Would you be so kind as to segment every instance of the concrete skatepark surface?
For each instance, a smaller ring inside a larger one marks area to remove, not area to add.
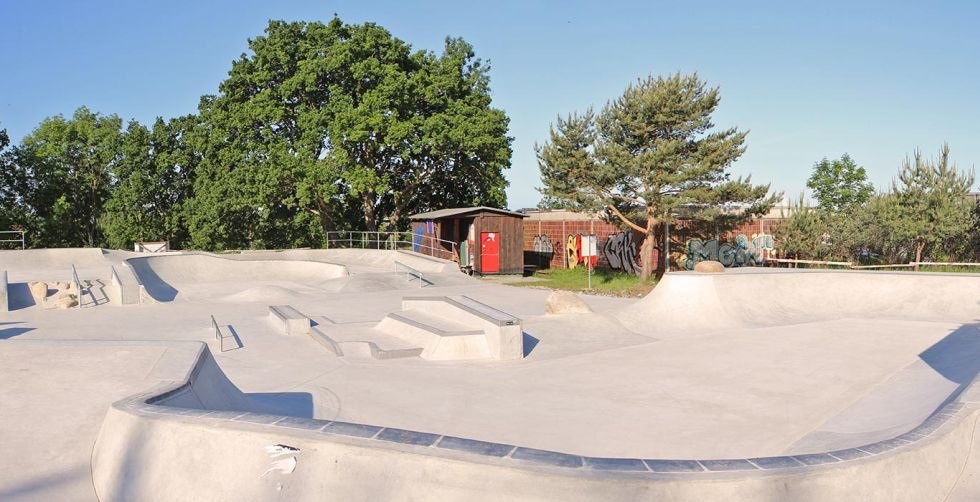
[[[318,496],[319,482],[304,472],[319,454],[346,445],[338,458],[387,457],[408,474],[416,468],[411,448],[350,444],[344,438],[281,437],[305,445],[294,475],[266,470],[274,459],[263,455],[246,466],[224,452],[243,446],[234,441],[272,441],[282,433],[266,424],[233,422],[231,437],[214,412],[293,418],[287,424],[363,424],[594,458],[637,459],[719,459],[801,458],[894,440],[938,416],[967,417],[949,422],[949,434],[916,442],[904,453],[834,469],[924,469],[941,482],[906,492],[941,501],[949,491],[964,501],[980,492],[970,438],[976,418],[964,396],[980,368],[980,278],[974,275],[756,271],[710,275],[672,273],[647,297],[638,301],[581,295],[595,313],[546,315],[546,291],[487,284],[457,272],[452,264],[409,253],[362,250],[302,250],[216,255],[201,253],[154,255],[88,249],[0,252],[0,269],[7,270],[11,287],[37,280],[58,281],[73,264],[83,279],[108,280],[110,265],[141,283],[147,296],[139,305],[86,302],[80,310],[50,311],[22,302],[0,318],[0,397],[6,405],[0,410],[0,432],[21,455],[0,460],[0,500],[96,499],[185,499],[213,481],[186,472],[183,489],[163,490],[165,480],[136,475],[189,455],[199,464],[231,463],[226,469],[251,472],[262,467],[256,478],[228,484],[216,499],[241,499],[235,485],[272,490],[255,499],[277,497],[277,485],[301,498]],[[380,360],[355,354],[339,358],[309,336],[285,336],[268,321],[268,306],[286,304],[309,316],[319,329],[342,340],[361,339],[393,344],[372,327],[400,307],[403,298],[421,295],[465,295],[523,319],[525,358],[515,361],[427,361],[414,357]],[[550,499],[560,492],[539,491],[555,476],[574,487],[581,474],[551,473],[540,479],[526,475],[541,469],[439,455],[425,462],[462,473],[482,464],[491,480],[538,484],[521,495],[476,490],[485,499]],[[590,473],[583,493],[595,498],[650,498],[652,493],[692,500],[712,493],[757,498],[761,491],[740,491],[763,483],[746,474],[730,478],[731,492],[709,492],[670,480],[636,480],[631,490],[618,491]],[[198,372],[193,397],[179,396],[164,406],[197,411],[173,419],[112,403],[189,379],[185,374],[202,359],[210,370]],[[399,476],[392,478],[389,492],[351,491],[359,475],[349,472],[348,499],[462,497],[463,491],[439,492],[460,482],[436,479],[427,493],[398,492]],[[222,352],[209,325],[211,315],[234,342]],[[425,277],[424,287],[394,269],[395,260],[410,265]],[[815,473],[791,471],[799,486],[831,476],[826,469]],[[157,436],[176,444],[194,438],[195,452],[167,450]],[[947,464],[935,462],[935,451],[948,452]],[[833,489],[818,483],[811,494]]]

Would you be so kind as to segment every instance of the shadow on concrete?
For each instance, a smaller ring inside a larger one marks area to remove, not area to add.
[[[80,295],[79,300],[82,304],[82,307],[108,304],[110,300],[105,290],[106,286],[102,280],[93,280],[87,281],[89,285],[83,288],[83,294]],[[82,300],[86,296],[90,299],[87,302]]]
[[[228,324],[225,327],[230,335],[233,339],[236,345],[236,349],[244,348],[244,345],[236,330],[232,325]]]
[[[313,399],[311,393],[303,392],[274,392],[272,393],[246,393],[246,396],[252,400],[262,408],[265,413],[303,418],[313,418]]]
[[[23,500],[78,500],[90,498],[85,494],[90,493],[94,497],[91,481],[91,471],[89,465],[79,464],[74,467],[58,472],[53,472],[32,478],[21,480],[19,484],[3,483],[0,487],[0,500],[6,501]]]
[[[940,406],[944,405],[953,400],[969,385],[980,372],[980,322],[961,326],[926,350],[919,354],[920,358],[934,370],[945,378],[958,386]]]
[[[17,310],[31,307],[37,305],[31,293],[28,283],[10,283],[8,286],[8,301],[9,311]]]
[[[523,356],[526,357],[535,349],[538,344],[540,340],[535,337],[528,334],[527,332],[522,333],[523,337]]]
[[[165,302],[174,301],[179,291],[159,277],[159,276],[148,263],[145,258],[133,258],[128,261],[137,277],[143,285],[147,293],[154,299],[161,302]]]
[[[36,328],[26,327],[7,327],[3,328],[0,328],[0,340],[5,340],[25,333],[33,330]],[[0,326],[5,326],[15,324],[23,324],[20,322],[2,322]]]

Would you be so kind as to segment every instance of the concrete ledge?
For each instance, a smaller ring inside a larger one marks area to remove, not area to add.
[[[139,283],[129,268],[124,268],[121,275],[114,266],[110,266],[110,283],[107,291],[110,302],[122,305],[136,304],[140,303],[141,292]]]
[[[980,407],[958,401],[944,405],[918,427],[898,437],[850,449],[806,455],[734,459],[667,459],[597,458],[402,429],[337,421],[305,419],[229,409],[233,400],[223,401],[214,394],[238,392],[219,370],[205,347],[185,378],[113,404],[96,443],[93,459],[93,477],[99,500],[277,499],[285,488],[293,499],[335,498],[357,500],[709,500],[937,500],[950,491],[969,455]],[[268,475],[269,460],[262,452],[267,445],[289,445],[300,468],[288,475]],[[198,461],[185,461],[191,452]]]
[[[402,307],[404,311],[421,310],[444,317],[449,320],[478,327],[485,332],[490,358],[501,360],[515,360],[522,359],[524,355],[522,323],[520,319],[466,296],[458,295],[456,296],[412,296],[403,298]]]
[[[383,332],[392,334],[422,348],[418,356],[428,360],[451,360],[484,359],[492,357],[488,346],[487,335],[483,330],[447,331],[418,321],[397,313],[389,313],[375,328]]]
[[[279,326],[282,331],[288,335],[309,334],[312,324],[309,318],[291,306],[285,305],[269,306],[269,319]]]
[[[5,312],[10,311],[9,305],[8,282],[8,277],[7,272],[8,271],[4,270],[0,272],[0,311]]]

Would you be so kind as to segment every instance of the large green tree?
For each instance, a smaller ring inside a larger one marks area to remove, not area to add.
[[[825,157],[820,161],[814,164],[812,173],[807,182],[807,187],[812,190],[820,208],[828,211],[837,212],[852,206],[862,204],[868,201],[874,193],[873,185],[867,180],[867,174],[864,168],[857,165],[851,157],[845,153],[838,159],[830,160]]]
[[[474,56],[472,47],[460,39],[447,39],[442,55],[413,49],[377,24],[348,25],[335,18],[327,24],[271,21],[264,35],[249,41],[250,53],[235,61],[218,95],[202,98],[198,134],[202,159],[196,174],[193,198],[188,205],[190,234],[195,246],[209,248],[320,245],[326,231],[352,228],[371,229],[403,229],[408,213],[459,204],[505,205],[503,169],[509,167],[511,151],[507,116],[491,105],[486,65]]]
[[[23,185],[22,181],[18,182],[18,172],[13,168],[12,152],[8,148],[10,144],[9,137],[5,129],[0,129],[0,230],[8,230],[23,223],[23,207],[18,199],[20,191],[17,185]]]
[[[198,155],[188,143],[187,137],[191,132],[196,120],[194,116],[185,116],[166,122],[158,117],[150,129],[134,121],[129,122],[122,144],[122,157],[113,172],[116,182],[100,221],[107,245],[116,248],[130,248],[134,242],[166,240],[174,247],[183,247],[187,238],[183,205],[191,195],[194,167],[198,161]]]
[[[547,143],[537,148],[545,197],[567,201],[581,208],[603,208],[628,227],[646,235],[641,248],[642,277],[647,279],[653,273],[652,250],[658,246],[654,230],[682,210],[692,217],[715,222],[732,222],[768,211],[779,198],[770,194],[768,185],[753,185],[750,179],[732,179],[727,169],[744,151],[745,133],[734,128],[715,130],[710,118],[720,101],[718,88],[710,88],[696,75],[677,75],[649,77],[628,86],[622,96],[608,103],[592,121],[590,113],[559,121]],[[664,270],[664,252],[657,268],[658,275]],[[584,146],[591,137],[591,145]]]
[[[893,182],[892,192],[897,199],[900,214],[892,231],[898,239],[911,243],[914,247],[914,262],[920,262],[926,253],[939,257],[959,242],[967,242],[973,225],[972,214],[975,202],[968,196],[974,181],[974,174],[959,170],[949,160],[949,146],[944,143],[937,160],[926,160],[917,149],[911,159],[906,158],[900,170],[897,181]]]
[[[17,183],[15,198],[24,210],[26,228],[34,245],[48,247],[93,246],[102,245],[102,236],[97,222],[112,188],[112,172],[121,159],[122,121],[115,115],[103,116],[82,106],[69,118],[57,116],[46,119],[14,149],[11,178]]]

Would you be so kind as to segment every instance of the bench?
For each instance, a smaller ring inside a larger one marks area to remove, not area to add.
[[[312,324],[309,318],[291,306],[285,305],[269,306],[270,313],[269,317],[275,324],[279,325],[282,331],[287,335],[300,334],[309,334]]]

